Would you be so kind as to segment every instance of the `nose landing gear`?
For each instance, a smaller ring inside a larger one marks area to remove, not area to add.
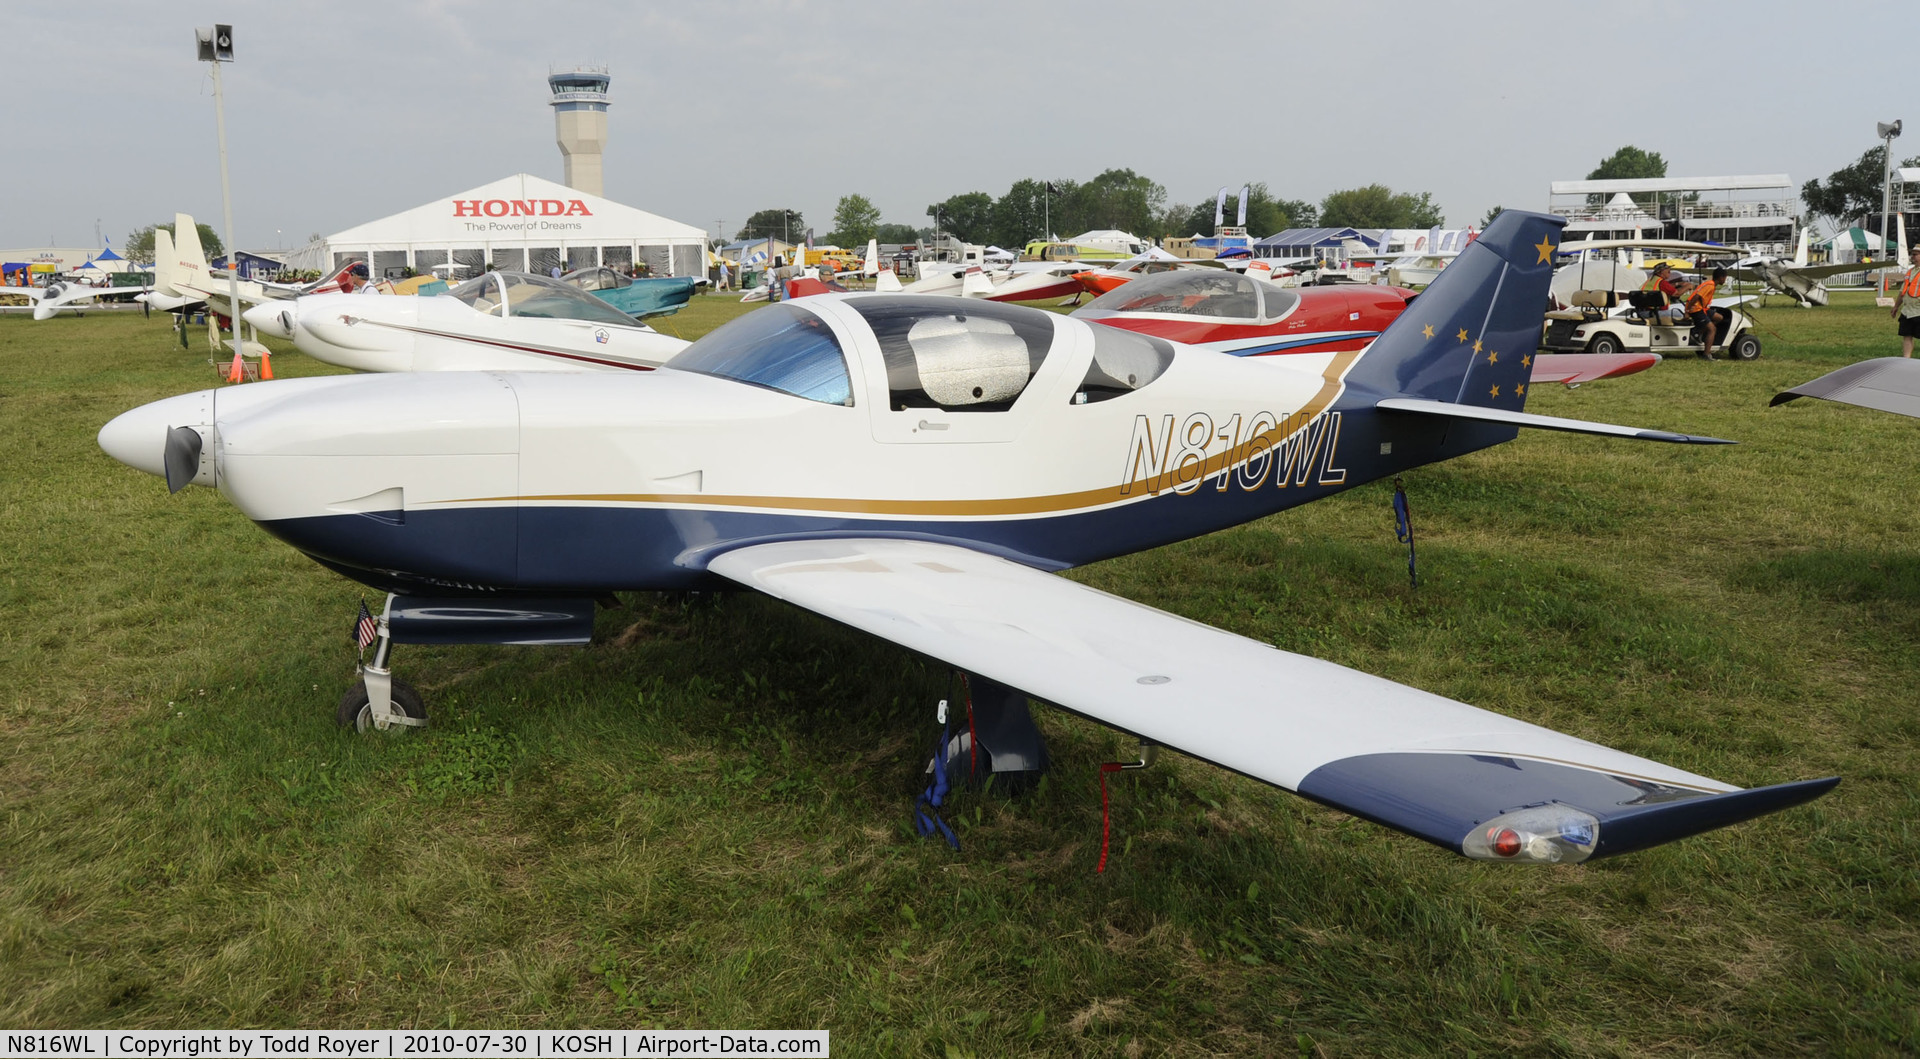
[[[373,660],[360,662],[356,667],[359,679],[344,695],[337,708],[336,719],[342,727],[352,727],[358,734],[369,731],[398,732],[410,727],[425,727],[429,723],[419,693],[409,684],[392,676],[390,657],[393,640],[389,621],[395,596],[389,594],[378,619],[367,616],[363,605],[361,618],[356,624],[354,639],[363,651],[370,642],[373,647]],[[369,622],[373,625],[371,641],[367,639]]]

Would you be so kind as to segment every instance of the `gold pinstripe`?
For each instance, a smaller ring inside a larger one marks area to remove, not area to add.
[[[1153,484],[1166,475],[1154,474],[1125,483],[1076,492],[1044,496],[957,500],[921,500],[666,493],[547,494],[481,497],[445,501],[449,504],[542,501],[670,505],[678,507],[761,508],[806,510],[831,514],[882,515],[909,515],[935,517],[1028,515],[1058,513],[1156,496]],[[1336,353],[1322,374],[1323,386],[1296,412],[1283,418],[1275,427],[1249,437],[1231,449],[1209,458],[1200,468],[1199,480],[1237,465],[1252,456],[1257,441],[1271,449],[1283,439],[1282,427],[1297,423],[1296,433],[1329,407],[1343,388],[1343,377],[1360,355],[1360,350]]]

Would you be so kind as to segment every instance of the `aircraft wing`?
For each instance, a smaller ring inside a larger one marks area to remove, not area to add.
[[[1291,654],[994,556],[954,545],[906,539],[789,540],[743,547],[717,555],[708,568],[725,577],[1141,737],[1480,859],[1570,862],[1636,850],[1811,800],[1838,783],[1838,777],[1746,790],[1310,657]]]
[[[1802,266],[1780,265],[1775,267],[1779,273],[1790,276],[1797,276],[1810,280],[1820,280],[1835,275],[1873,271],[1891,266],[1889,264],[1852,262]],[[1770,283],[1769,275],[1748,267],[1728,268],[1730,275],[1745,282]]]
[[[1920,418],[1920,360],[1897,357],[1887,357],[1857,362],[1775,395],[1769,404],[1778,405],[1804,396],[1818,398]]]
[[[68,290],[61,298],[63,305],[107,295],[117,295],[122,294],[135,295],[149,291],[152,287],[140,286],[122,286],[118,287],[92,287]]]

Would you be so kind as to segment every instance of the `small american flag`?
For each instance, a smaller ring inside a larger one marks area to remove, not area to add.
[[[364,600],[360,600],[359,613],[353,632],[353,639],[359,649],[363,651],[376,640],[378,631],[376,622]]]

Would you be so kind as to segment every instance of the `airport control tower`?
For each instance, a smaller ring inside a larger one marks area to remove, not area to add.
[[[570,187],[597,196],[603,195],[602,154],[606,138],[607,95],[611,79],[606,68],[598,66],[582,66],[563,73],[550,73],[551,104],[555,112],[557,142],[564,157],[564,182]]]

